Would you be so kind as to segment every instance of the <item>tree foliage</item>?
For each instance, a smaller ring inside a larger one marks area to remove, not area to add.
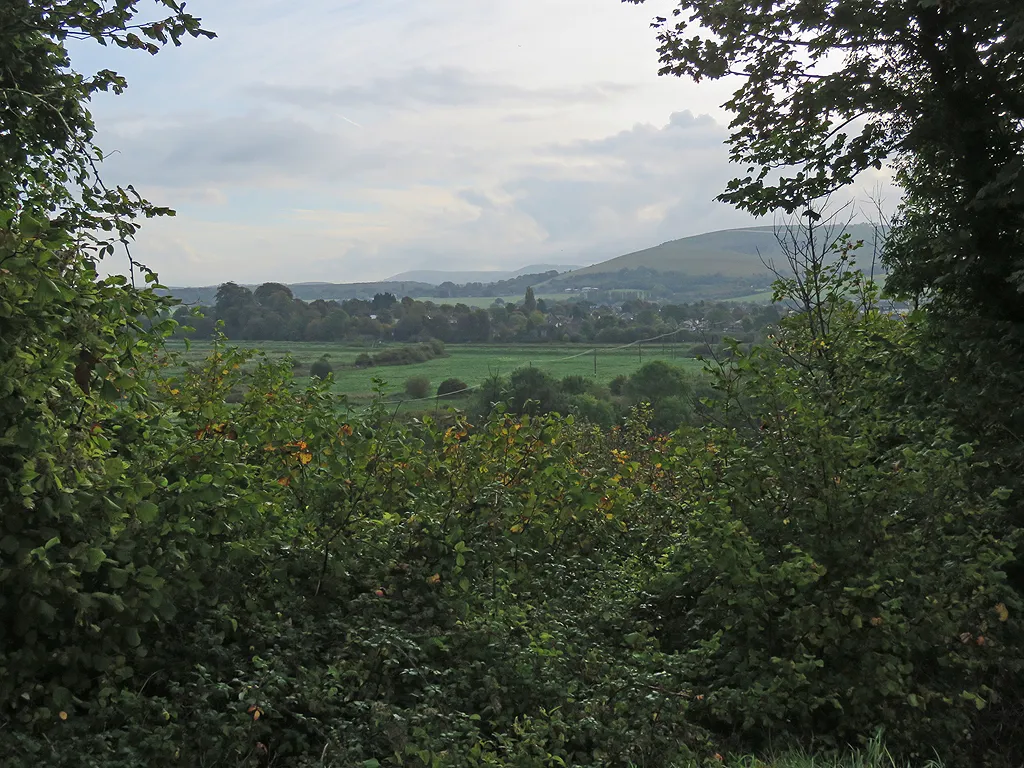
[[[955,310],[1019,322],[1024,319],[1021,225],[1024,207],[1024,8],[1016,1],[871,0],[867,2],[785,0],[767,5],[755,0],[721,3],[710,0],[679,0],[671,19],[657,17],[663,73],[703,80],[737,76],[742,80],[726,106],[732,113],[731,157],[746,173],[732,181],[720,198],[760,215],[779,208],[792,212],[853,181],[860,172],[889,162],[906,194],[888,248],[893,288],[910,295],[935,294]]]

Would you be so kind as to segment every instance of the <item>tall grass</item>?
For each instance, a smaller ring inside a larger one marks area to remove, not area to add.
[[[781,752],[762,758],[749,757],[728,761],[728,765],[738,768],[942,768],[942,764],[935,760],[926,760],[910,763],[897,760],[885,747],[880,733],[861,749],[850,749],[842,753],[816,754],[801,750],[793,750]]]

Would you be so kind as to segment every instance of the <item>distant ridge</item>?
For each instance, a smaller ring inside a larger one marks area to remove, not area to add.
[[[588,266],[531,264],[514,271],[465,271],[417,270],[404,272],[382,281],[356,283],[303,282],[289,285],[295,297],[306,301],[324,300],[369,299],[377,293],[389,292],[398,296],[458,298],[458,294],[445,293],[437,287],[447,281],[460,285],[471,283],[491,284],[525,275],[538,275],[555,270],[560,275],[532,284],[537,292],[567,293],[589,290],[631,290],[655,296],[674,296],[688,300],[742,296],[766,291],[772,279],[762,259],[786,271],[785,255],[776,238],[777,227],[759,226],[711,232],[670,241]],[[855,255],[859,266],[868,267],[875,247],[876,227],[870,224],[856,224],[845,228],[853,240],[864,240],[864,247]],[[217,286],[199,287],[170,287],[164,290],[186,303],[209,305],[215,301]],[[506,284],[509,293],[521,294],[517,286],[514,291]]]
[[[560,273],[579,269],[579,265],[532,264],[513,271],[503,270],[478,270],[456,271],[434,270],[414,270],[403,272],[388,278],[385,282],[408,281],[439,285],[445,282],[450,282],[460,285],[473,282],[490,283],[530,274],[538,274],[554,270]]]
[[[776,226],[759,226],[717,231],[678,239],[575,270],[572,274],[573,278],[644,268],[661,272],[676,273],[697,276],[721,275],[732,277],[739,277],[768,272],[761,259],[778,261],[785,256],[776,238]],[[863,253],[870,258],[876,230],[872,224],[854,224],[846,229],[854,240],[864,239]]]

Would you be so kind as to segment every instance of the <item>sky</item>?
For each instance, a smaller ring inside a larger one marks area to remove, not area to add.
[[[373,281],[410,269],[514,269],[533,263],[585,265],[688,235],[757,223],[746,214],[713,200],[733,175],[725,143],[729,116],[721,108],[736,82],[692,82],[658,75],[657,44],[650,20],[671,10],[671,0],[651,0],[640,6],[609,0],[524,0],[474,3],[459,0],[190,0],[188,9],[219,35],[216,40],[192,40],[154,56],[83,44],[72,49],[73,64],[82,72],[108,67],[126,75],[130,87],[122,96],[100,95],[92,103],[100,147],[110,154],[103,173],[113,183],[132,184],[152,202],[177,209],[177,217],[146,222],[132,251],[135,258],[156,270],[166,285],[210,285],[225,282]],[[864,179],[850,194],[863,201],[886,181],[883,174]]]

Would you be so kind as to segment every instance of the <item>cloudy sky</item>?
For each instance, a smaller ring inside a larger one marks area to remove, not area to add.
[[[731,176],[724,141],[728,117],[720,108],[733,84],[691,82],[657,76],[656,44],[650,18],[671,8],[671,0],[650,0],[642,7],[611,0],[518,0],[509,3],[444,0],[193,0],[187,5],[219,38],[194,41],[154,56],[93,47],[75,48],[74,63],[82,71],[111,66],[127,76],[131,87],[123,96],[102,96],[93,103],[101,147],[111,153],[105,174],[118,183],[132,183],[152,201],[176,208],[177,218],[148,223],[139,237],[135,256],[157,270],[166,285],[205,285],[222,282],[379,280],[406,269],[515,268],[532,263],[586,264],[683,236],[752,223],[750,217],[712,200]]]

